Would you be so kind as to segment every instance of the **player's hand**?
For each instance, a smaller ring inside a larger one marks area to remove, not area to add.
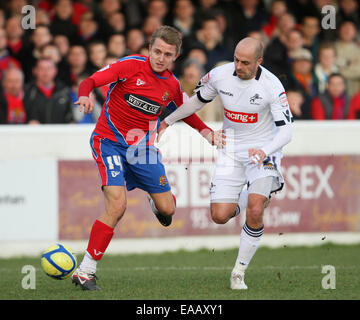
[[[258,164],[257,165],[259,169],[261,165],[264,160],[265,160],[266,156],[266,155],[263,150],[259,149],[248,149],[249,157],[252,160],[250,161],[254,164]]]
[[[222,130],[212,131],[210,131],[205,137],[206,140],[212,145],[214,145],[221,149],[226,145],[226,136],[224,130],[220,129]]]
[[[76,102],[73,104],[78,104],[80,112],[84,111],[84,114],[90,113],[93,111],[94,105],[93,101],[88,97],[84,96],[80,96]]]
[[[159,143],[161,137],[169,125],[163,120],[160,124],[160,125],[157,130],[157,133],[156,142]]]

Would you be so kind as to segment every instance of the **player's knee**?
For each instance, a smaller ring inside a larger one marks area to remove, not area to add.
[[[217,224],[225,224],[229,219],[230,218],[228,212],[225,211],[220,209],[216,209],[212,208],[211,211],[211,216],[213,221]]]
[[[171,216],[175,214],[175,205],[174,207],[173,203],[169,203],[165,202],[167,203],[155,203],[155,205],[157,209],[161,214]]]
[[[246,210],[246,218],[249,223],[253,225],[255,225],[262,224],[264,207],[262,203],[258,203],[249,205],[248,206]]]
[[[112,203],[112,205],[110,205],[107,211],[110,215],[119,220],[122,216],[124,213],[126,209],[126,203],[122,202],[118,202],[116,203]]]

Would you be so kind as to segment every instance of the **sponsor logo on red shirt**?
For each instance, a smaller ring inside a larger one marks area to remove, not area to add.
[[[258,114],[256,113],[247,113],[230,111],[224,108],[224,113],[226,118],[227,118],[231,121],[239,123],[256,123],[258,120]]]

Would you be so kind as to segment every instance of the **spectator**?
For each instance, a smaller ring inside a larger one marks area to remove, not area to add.
[[[26,46],[25,42],[23,38],[24,34],[24,30],[21,26],[21,21],[22,17],[18,15],[10,17],[6,21],[5,28],[8,40],[7,44],[10,55],[14,57],[14,58],[22,63],[22,67],[24,65],[26,54]]]
[[[153,32],[161,26],[162,26],[162,23],[159,17],[155,16],[149,16],[144,19],[144,22],[141,29],[145,38],[145,42],[148,43],[150,42]]]
[[[112,29],[113,33],[125,33],[126,29],[126,23],[124,14],[120,12],[115,12],[111,14],[108,21],[110,26]]]
[[[313,63],[312,56],[310,51],[304,48],[299,48],[292,56],[293,60],[292,67],[292,71],[288,78],[287,83],[284,87],[288,90],[298,90],[302,93],[304,100],[302,111],[303,117],[304,119],[308,119],[310,115],[310,105],[311,101],[317,93],[316,85],[314,79],[312,72]]]
[[[40,53],[39,58],[50,59],[54,62],[56,66],[58,71],[56,77],[57,80],[59,80],[65,84],[70,87],[72,83],[71,84],[70,70],[69,65],[66,59],[61,56],[60,51],[57,46],[53,43],[49,43],[40,48]]]
[[[360,88],[360,48],[356,42],[357,31],[353,22],[349,21],[345,21],[340,25],[339,30],[339,39],[335,43],[337,58],[336,62],[339,68],[340,73],[345,77],[347,84],[348,94],[352,97]]]
[[[89,10],[88,6],[84,4],[79,1],[71,1],[72,8],[71,23],[75,25],[76,27],[79,24],[82,14],[88,11]],[[58,0],[40,0],[38,3],[37,9],[42,9],[48,12],[50,16],[51,20],[52,18],[53,20],[55,12],[55,9],[54,9],[57,4]]]
[[[45,25],[49,27],[50,27],[51,23],[50,17],[48,12],[46,10],[39,8],[36,9],[36,13],[35,20],[36,26],[39,25]]]
[[[83,77],[85,78],[91,75],[91,71],[89,67],[88,66],[88,58],[87,53],[84,47],[80,45],[75,45],[70,47],[68,56],[67,57],[67,61],[69,65],[70,69],[70,75],[72,84],[76,83],[77,82],[79,77]]]
[[[126,55],[126,47],[125,36],[122,34],[113,34],[109,39],[107,46],[107,50],[108,54],[114,56],[118,59]]]
[[[189,0],[176,0],[173,12],[172,26],[176,27],[183,35],[184,36],[188,36],[194,34],[195,28],[195,23],[194,18],[195,8],[191,1]]]
[[[29,3],[28,2],[27,0],[9,0],[11,1],[7,1],[7,15],[10,16],[17,15],[21,15],[22,13],[22,8]]]
[[[329,78],[326,91],[322,93],[312,101],[311,108],[311,115],[314,120],[340,120],[349,119],[350,99],[346,92],[346,85],[345,78],[341,74],[337,73],[338,74],[331,74]]]
[[[187,56],[188,58],[197,60],[204,68],[207,64],[207,58],[205,49],[202,47],[194,47],[188,52]]]
[[[49,59],[39,59],[34,68],[34,76],[35,80],[28,84],[25,89],[24,101],[25,109],[27,113],[27,118],[30,124],[42,124],[69,123],[73,121],[72,107],[69,88],[60,82],[55,80],[57,69],[55,63]]]
[[[290,74],[292,67],[292,53],[301,48],[303,44],[303,39],[301,33],[295,29],[290,29],[286,35],[280,34],[271,40],[265,49],[263,66],[273,73],[281,79]]]
[[[0,31],[0,79],[1,79],[3,72],[8,69],[12,67],[15,67],[21,69],[21,65],[19,61],[17,61],[14,57],[10,56],[8,51],[7,48],[7,41],[6,32],[5,30],[1,28]]]
[[[23,102],[23,92],[24,76],[21,70],[17,68],[11,67],[5,71],[2,78],[2,83],[3,91],[1,99],[2,101],[0,104],[0,124],[22,124],[26,123],[26,114]]]
[[[268,21],[268,14],[261,5],[260,0],[236,0],[235,3],[234,9],[231,14],[233,15],[231,19],[232,23],[232,30],[233,34],[237,34],[239,36],[234,39],[236,43],[247,35],[249,32],[261,30],[261,29]]]
[[[287,52],[290,59],[290,64],[293,54],[296,52],[304,46],[304,39],[302,33],[298,30],[294,29],[289,32],[287,36],[287,43],[286,41]]]
[[[278,21],[281,16],[287,12],[287,5],[285,0],[275,0],[271,2],[270,7],[270,15],[268,23],[263,26],[262,30],[268,38],[272,38],[276,33],[276,30],[278,25]]]
[[[314,68],[314,74],[316,78],[316,81],[319,93],[323,93],[326,89],[328,78],[330,74],[339,72],[338,68],[336,64],[336,53],[334,45],[331,43],[324,43],[320,45],[318,53],[318,61]]]
[[[227,47],[229,51],[233,52],[235,48],[236,44],[235,40],[233,39],[237,38],[237,35],[234,35],[231,31],[231,25],[229,19],[229,14],[227,10],[228,6],[225,6],[225,8],[221,7],[222,8],[215,8],[211,10],[211,15],[214,16],[218,23],[223,40],[222,41],[225,47]]]
[[[280,42],[285,43],[286,43],[287,40],[286,40],[288,33],[292,30],[296,29],[297,25],[295,17],[294,17],[291,13],[287,12],[278,17],[278,21],[277,26],[273,33],[272,40],[275,37],[279,38]]]
[[[145,38],[143,32],[139,29],[134,28],[129,30],[126,37],[127,53],[127,55],[136,54],[138,54],[140,49],[145,45]]]
[[[96,72],[96,71],[105,67],[105,59],[107,55],[107,48],[105,44],[101,41],[96,41],[89,43],[87,49],[88,49],[89,61],[90,67],[92,71],[91,73]]]
[[[98,23],[93,17],[93,15],[91,12],[87,12],[82,15],[79,26],[78,31],[78,35],[81,41],[81,44],[85,46],[86,44],[90,42],[99,40],[99,42],[102,38],[102,35],[99,28]]]
[[[308,15],[304,17],[300,26],[300,30],[301,30],[303,36],[304,42],[303,46],[311,52],[315,63],[317,60],[319,44],[320,41],[319,38],[320,29],[319,22],[318,18],[315,16],[310,16]]]
[[[204,75],[205,74],[205,70],[201,64],[195,59],[187,59],[183,64],[182,69],[183,71],[181,76],[179,79],[182,88],[185,93],[190,97],[192,96],[194,92],[193,92],[200,80]]]
[[[75,43],[77,40],[77,27],[72,21],[73,9],[72,0],[57,0],[53,10],[55,14],[51,23],[50,28],[51,33],[53,36],[59,34],[66,35],[71,43]]]
[[[70,48],[70,44],[68,39],[66,36],[62,35],[57,35],[53,37],[53,41],[58,48],[61,55],[64,59],[66,57],[68,53]]]
[[[222,37],[219,26],[218,21],[213,17],[209,17],[202,21],[202,28],[198,31],[196,35],[196,39],[205,46],[207,57],[207,63],[205,67],[206,71],[211,70],[218,62],[227,60],[232,62],[233,58],[232,54],[222,43]]]
[[[119,0],[101,0],[100,3],[100,11],[102,15],[103,18],[107,20],[108,19],[112,16],[111,15],[117,12],[120,12],[122,8],[122,2]]]
[[[106,65],[107,50],[106,46],[103,42],[99,41],[95,41],[97,42],[93,42],[88,45],[88,50],[90,67],[92,71],[91,73],[93,73],[105,67]],[[96,99],[101,101],[101,105],[103,103],[107,95],[108,90],[109,86],[107,86],[109,85],[103,86],[97,90],[100,94]]]
[[[304,120],[304,114],[303,110],[305,101],[301,91],[295,89],[291,89],[286,92],[287,97],[289,106],[294,119],[295,120]]]
[[[351,100],[349,112],[348,119],[360,119],[360,91],[356,94],[355,94]]]
[[[154,16],[158,18],[161,22],[163,25],[168,23],[167,22],[167,15],[169,11],[169,8],[167,3],[166,0],[149,0],[147,6],[147,16]]]
[[[360,17],[359,6],[359,2],[355,0],[339,0],[338,3],[338,7],[336,19],[338,25],[345,21],[352,21],[355,25],[357,30],[359,30],[360,28]]]
[[[4,8],[3,10],[0,6],[0,28],[5,28],[6,22],[6,18]]]
[[[27,54],[25,60],[27,62],[22,64],[22,68],[24,72],[25,76],[25,82],[27,83],[33,79],[33,75],[32,70],[36,62],[40,55],[40,48],[49,43],[52,42],[52,35],[50,31],[48,26],[44,25],[39,25],[32,31],[31,35],[30,44],[27,49]]]
[[[99,6],[99,10],[98,14],[94,17],[98,24],[99,28],[99,32],[102,36],[102,40],[106,43],[110,35],[114,33],[114,30],[109,21],[113,18],[113,14],[121,12],[122,8],[122,4],[121,0],[101,0]]]

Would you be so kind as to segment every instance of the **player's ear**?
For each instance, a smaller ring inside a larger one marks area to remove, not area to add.
[[[175,60],[179,57],[180,53],[181,52],[177,53],[173,59],[173,62],[175,62]]]

